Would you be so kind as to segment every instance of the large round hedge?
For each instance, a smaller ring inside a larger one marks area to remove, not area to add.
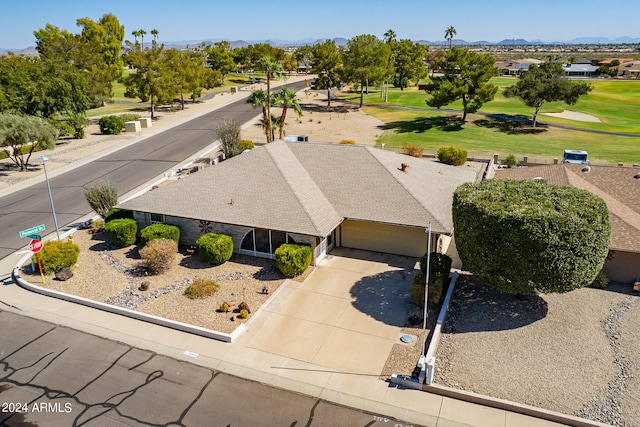
[[[117,246],[124,247],[132,245],[136,242],[137,224],[135,220],[126,218],[116,219],[110,221],[105,224],[105,230],[108,232],[111,239]]]
[[[45,242],[40,253],[40,259],[43,271],[46,274],[52,274],[56,273],[64,268],[73,267],[77,262],[79,256],[80,250],[79,246],[69,240],[70,241],[49,241]],[[36,255],[32,255],[32,260],[36,266],[38,262]]]
[[[179,227],[173,225],[158,223],[149,225],[141,230],[140,235],[141,244],[145,244],[150,241],[156,239],[169,239],[179,243],[180,235],[180,231]]]
[[[285,277],[295,277],[300,275],[309,267],[312,257],[312,252],[311,247],[305,245],[291,244],[287,244],[285,243],[276,249],[275,256],[276,263],[278,268]]]
[[[464,267],[485,283],[498,289],[514,294],[529,294],[555,292],[565,292],[591,284],[603,265],[608,252],[610,233],[608,210],[604,201],[590,192],[567,186],[554,185],[541,181],[488,180],[477,184],[466,183],[459,187],[453,195],[453,217],[456,246]]]
[[[207,262],[216,265],[221,264],[229,260],[232,256],[234,247],[232,238],[228,235],[212,233],[208,233],[199,237],[195,243],[201,258]]]

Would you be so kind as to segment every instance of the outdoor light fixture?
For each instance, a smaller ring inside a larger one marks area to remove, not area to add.
[[[49,159],[45,156],[41,156],[38,160],[42,162],[45,175],[45,182],[46,180],[49,195],[51,206],[57,238],[58,242],[60,239],[59,228],[55,211],[53,199],[49,181],[46,167],[46,163]]]

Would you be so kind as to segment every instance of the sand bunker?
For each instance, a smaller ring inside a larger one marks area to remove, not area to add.
[[[590,114],[566,110],[562,111],[564,112],[558,113],[541,113],[548,116],[564,118],[566,119],[587,122],[602,122],[599,118]]]

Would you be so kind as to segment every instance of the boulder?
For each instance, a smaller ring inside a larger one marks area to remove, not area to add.
[[[66,267],[58,271],[55,275],[55,279],[58,280],[62,281],[66,281],[73,277],[73,273],[70,268]]]

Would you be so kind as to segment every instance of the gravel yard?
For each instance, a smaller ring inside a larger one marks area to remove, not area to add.
[[[460,276],[437,356],[435,382],[442,385],[518,402],[619,426],[640,426],[640,384],[637,380],[640,374],[640,366],[634,356],[640,353],[640,305],[629,285],[611,284],[605,290],[585,288],[562,294],[553,294],[524,298],[502,293],[479,283],[469,276]]]

